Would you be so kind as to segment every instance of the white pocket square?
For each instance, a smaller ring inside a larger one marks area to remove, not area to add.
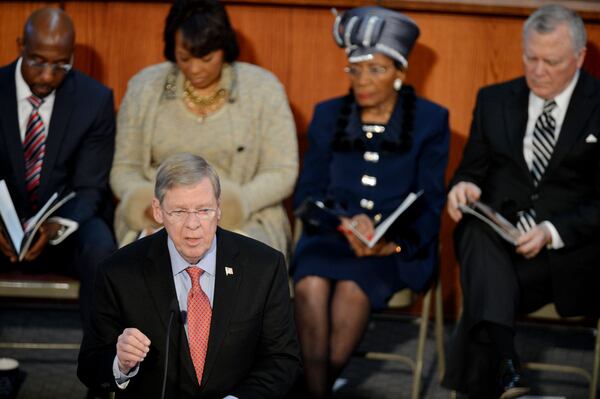
[[[593,134],[589,134],[585,139],[586,143],[597,143],[598,140],[597,139]]]

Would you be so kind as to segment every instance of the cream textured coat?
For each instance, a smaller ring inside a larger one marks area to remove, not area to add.
[[[228,176],[219,170],[222,188],[221,201],[222,217],[219,225],[227,229],[237,230],[262,241],[287,254],[290,240],[290,226],[282,202],[293,190],[298,168],[297,140],[294,122],[283,87],[270,72],[250,64],[236,62],[223,68],[222,84],[230,90],[229,115],[237,150],[233,154]],[[160,103],[175,95],[168,88],[174,82],[168,78],[180,73],[174,63],[166,62],[146,68],[133,77],[130,81],[118,114],[117,125],[116,151],[111,176],[111,187],[120,200],[115,217],[115,231],[121,245],[133,240],[138,232],[152,225],[144,213],[153,198],[153,188],[158,162],[152,158],[152,146],[154,135],[168,135],[169,140],[183,140],[173,131],[155,131],[155,118],[161,111]],[[188,150],[202,156],[202,148],[191,148]],[[179,97],[170,101],[182,101]]]

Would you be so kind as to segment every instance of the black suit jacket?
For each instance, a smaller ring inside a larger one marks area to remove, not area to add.
[[[600,263],[600,82],[582,70],[572,96],[549,167],[536,188],[523,155],[523,139],[526,129],[529,93],[525,79],[521,78],[481,89],[478,95],[470,134],[461,163],[452,181],[451,186],[461,181],[469,181],[478,185],[482,190],[481,200],[499,211],[511,221],[517,222],[517,211],[535,208],[538,221],[548,220],[555,226],[565,244],[564,249],[548,251],[553,278],[553,289],[557,308],[562,314],[567,315],[598,310],[600,299],[594,292],[598,290]],[[596,138],[597,143],[587,138],[591,135]]]
[[[113,159],[115,127],[114,105],[112,91],[98,82],[72,69],[57,90],[50,125],[47,129],[46,152],[42,168],[39,190],[40,202],[44,204],[53,193],[66,194],[72,191],[76,192],[76,197],[63,206],[56,214],[82,223],[98,214],[108,197],[108,178]],[[22,219],[32,216],[28,203],[25,185],[25,165],[22,141],[20,137],[16,96],[15,70],[16,62],[0,69],[0,179],[5,179],[18,214]]]
[[[177,317],[173,325],[168,366],[167,398],[222,398],[230,393],[240,398],[282,398],[290,388],[299,370],[299,349],[292,317],[285,262],[282,254],[259,242],[218,228],[217,234],[216,277],[210,336],[202,383],[198,385],[182,321]],[[94,312],[91,331],[85,334],[79,358],[78,376],[88,386],[116,390],[119,398],[160,398],[166,339],[166,331],[172,304],[177,302],[167,243],[167,233],[162,231],[117,251],[100,266],[96,281]],[[127,327],[136,327],[152,341],[150,351],[126,389],[121,391],[115,385],[112,369],[118,335]],[[226,275],[225,267],[233,268],[233,274]]]

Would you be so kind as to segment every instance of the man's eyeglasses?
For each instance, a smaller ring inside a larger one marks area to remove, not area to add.
[[[182,221],[187,220],[188,216],[194,215],[201,220],[210,220],[216,215],[217,209],[207,208],[192,210],[182,209],[177,209],[170,211],[168,211],[163,208],[163,210],[173,221],[178,222]]]
[[[23,55],[23,60],[28,67],[38,70],[40,72],[44,71],[46,68],[50,68],[53,74],[57,72],[65,75],[72,69],[73,65],[72,63],[68,64],[64,63],[55,63],[41,62]]]
[[[389,67],[380,65],[373,65],[363,68],[353,65],[351,65],[344,68],[344,72],[348,74],[352,78],[358,77],[365,71],[370,77],[375,78],[379,77],[385,74],[389,69]]]

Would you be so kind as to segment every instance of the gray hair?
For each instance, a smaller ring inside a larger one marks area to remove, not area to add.
[[[162,162],[157,171],[154,193],[155,197],[162,203],[165,195],[168,190],[176,186],[190,186],[198,183],[205,178],[209,179],[213,188],[217,200],[220,198],[221,190],[219,177],[213,167],[202,157],[188,153],[181,153],[170,156]]]
[[[541,34],[553,32],[560,24],[566,23],[571,33],[572,44],[575,52],[578,52],[586,47],[587,37],[584,24],[580,16],[574,11],[564,6],[556,4],[549,4],[539,8],[525,21],[523,31],[523,41],[525,44],[528,34],[533,30]]]

